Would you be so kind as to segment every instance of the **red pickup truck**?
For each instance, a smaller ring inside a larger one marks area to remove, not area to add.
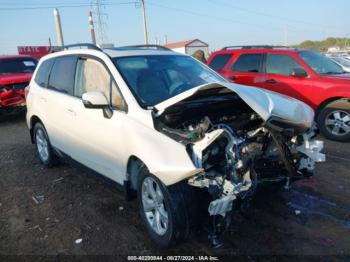
[[[329,139],[341,141],[350,141],[350,74],[345,72],[341,67],[330,59],[317,52],[309,50],[282,47],[264,46],[231,46],[215,52],[208,58],[208,66],[216,71],[231,82],[249,86],[255,86],[284,94],[300,100],[306,103],[315,110],[315,118],[322,134]]]
[[[29,83],[31,79],[33,73],[37,64],[37,60],[31,57],[27,56],[20,56],[0,56],[0,116],[19,113],[25,111],[25,93],[24,89]]]

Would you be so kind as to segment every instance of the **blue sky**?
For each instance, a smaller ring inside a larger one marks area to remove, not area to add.
[[[145,0],[148,18],[149,36],[150,42],[154,43],[156,36],[163,45],[165,34],[169,42],[198,38],[208,43],[212,51],[227,45],[254,44],[295,44],[305,40],[319,40],[328,36],[350,37],[350,14],[350,1],[346,0],[247,0],[243,1],[223,0]],[[74,8],[62,7],[66,6],[89,5],[91,0],[0,0],[0,54],[6,54],[17,53],[17,45],[47,45],[49,36],[54,44],[56,43],[53,14],[53,6],[59,7],[63,28],[64,40],[66,44],[90,41],[90,35],[87,16],[90,6],[82,6]],[[138,4],[132,3],[139,0],[104,0],[106,4],[103,10],[105,14],[107,42],[117,45],[143,44],[143,36],[142,14]]]

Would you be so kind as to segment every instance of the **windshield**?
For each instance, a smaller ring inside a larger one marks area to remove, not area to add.
[[[4,74],[23,73],[33,73],[35,69],[37,63],[35,59],[29,58],[7,58],[5,59],[1,59],[0,62],[0,74]]]
[[[345,73],[343,69],[329,58],[317,52],[311,51],[300,51],[299,54],[300,56],[304,61],[306,63],[316,72],[319,74],[341,74]]]
[[[190,57],[181,55],[150,55],[146,56],[119,57],[112,59],[121,74],[131,90],[134,94],[142,106],[153,106],[170,98],[194,87],[208,83],[219,82],[226,82],[222,77],[213,72],[200,62]]]

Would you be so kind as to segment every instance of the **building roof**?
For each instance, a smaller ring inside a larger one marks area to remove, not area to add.
[[[176,48],[185,47],[196,41],[200,41],[199,42],[203,43],[203,46],[208,46],[208,44],[198,39],[190,39],[192,40],[178,41],[180,42],[169,43],[164,46],[171,49]]]

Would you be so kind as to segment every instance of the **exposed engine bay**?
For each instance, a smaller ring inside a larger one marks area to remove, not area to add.
[[[167,109],[163,114],[156,118],[155,125],[156,129],[186,146],[187,151],[195,166],[204,170],[187,181],[189,185],[200,188],[207,189],[212,198],[208,210],[210,216],[220,216],[224,220],[231,212],[234,201],[254,194],[259,183],[268,182],[284,182],[287,189],[291,182],[296,179],[308,177],[313,174],[315,163],[325,161],[325,155],[321,153],[323,142],[311,139],[315,136],[314,127],[309,128],[291,123],[286,123],[283,119],[273,118],[265,121],[243,101],[240,97],[233,93],[226,95],[204,96],[199,96],[183,101]]]

